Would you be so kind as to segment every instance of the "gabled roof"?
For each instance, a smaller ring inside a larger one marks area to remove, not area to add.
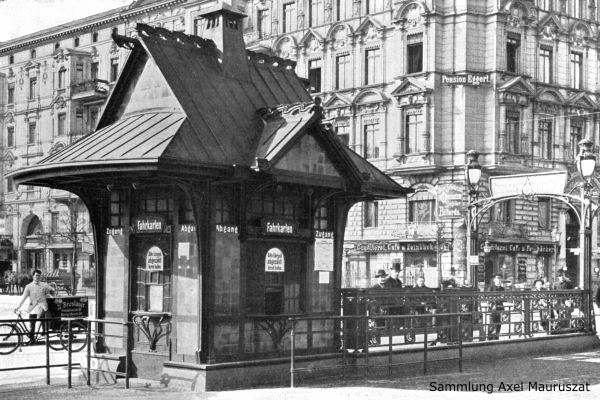
[[[579,92],[572,95],[567,101],[568,104],[573,106],[592,109],[597,109],[598,105],[594,99],[590,97],[587,93],[583,92]]]
[[[503,85],[499,87],[499,91],[507,91],[515,93],[519,93],[524,94],[530,96],[535,96],[535,89],[524,79],[520,75],[504,83]]]
[[[242,60],[247,60],[249,73],[239,68],[237,77],[225,72],[223,68],[227,55],[220,52],[213,41],[138,24],[138,39],[118,37],[116,41],[132,50],[99,122],[97,131],[72,145],[44,159],[38,164],[12,173],[15,182],[54,187],[65,187],[65,176],[78,183],[92,178],[99,181],[114,178],[107,174],[116,171],[125,177],[130,172],[160,172],[188,177],[192,172],[223,178],[241,167],[274,174],[269,168],[284,156],[303,136],[312,135],[331,166],[339,173],[341,184],[362,196],[397,196],[407,191],[361,157],[351,152],[320,124],[321,112],[320,101],[313,103],[301,80],[294,73],[292,61],[250,52]],[[302,174],[302,168],[293,170]]]

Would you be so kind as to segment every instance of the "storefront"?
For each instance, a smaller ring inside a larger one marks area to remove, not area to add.
[[[98,301],[97,317],[131,319],[136,325],[133,360],[140,376],[158,376],[167,360],[196,364],[254,360],[278,353],[282,342],[266,326],[274,321],[285,323],[289,315],[339,314],[342,246],[347,211],[354,203],[371,199],[399,197],[407,191],[337,140],[333,132],[322,126],[319,102],[314,103],[293,71],[293,62],[258,54],[247,55],[242,38],[241,15],[224,6],[204,10],[206,40],[138,24],[138,39],[118,37],[117,43],[132,50],[95,133],[31,167],[13,173],[15,182],[59,188],[76,193],[88,207],[96,238]],[[312,339],[326,351],[337,347],[332,335]],[[116,340],[106,340],[113,352],[124,346]],[[151,326],[160,327],[164,335],[146,334]],[[211,369],[202,370],[208,383]]]

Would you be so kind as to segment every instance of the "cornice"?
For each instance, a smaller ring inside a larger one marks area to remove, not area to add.
[[[121,21],[126,22],[130,17],[155,11],[159,9],[186,2],[189,0],[167,0],[166,2],[153,4],[138,9],[128,10],[129,6],[125,6],[87,17],[60,25],[25,36],[0,43],[0,56],[20,49],[30,47],[41,43],[48,42],[61,37],[70,36],[78,32],[88,32],[92,28],[112,23],[116,21]]]

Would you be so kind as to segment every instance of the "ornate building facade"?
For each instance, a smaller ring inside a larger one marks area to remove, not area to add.
[[[439,287],[443,281],[453,280],[457,285],[482,286],[495,273],[502,274],[508,287],[528,287],[536,277],[552,281],[560,271],[578,283],[578,226],[574,214],[556,201],[534,196],[499,203],[484,215],[478,234],[482,259],[477,274],[467,269],[465,220],[467,197],[464,167],[468,150],[478,150],[483,170],[481,197],[488,196],[488,177],[550,171],[569,171],[568,190],[578,185],[574,165],[578,142],[585,137],[599,145],[598,90],[600,15],[594,1],[568,0],[457,1],[445,0],[256,0],[249,3],[248,47],[298,61],[297,72],[308,79],[314,95],[322,98],[328,118],[342,140],[402,184],[416,191],[405,199],[363,203],[352,209],[346,234],[345,285],[369,287],[376,270],[400,265],[405,283],[412,284],[416,276],[424,275],[429,286]],[[593,247],[597,249],[597,229],[593,229]],[[552,240],[552,231],[561,234],[557,242]]]

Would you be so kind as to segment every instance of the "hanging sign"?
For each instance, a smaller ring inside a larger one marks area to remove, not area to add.
[[[567,171],[556,172],[525,174],[500,176],[490,177],[489,180],[491,193],[494,198],[519,195],[528,195],[530,196],[538,194],[553,195],[560,195],[564,194],[564,190],[567,182]]]
[[[278,248],[271,248],[267,253],[265,257],[265,272],[285,272],[285,261],[283,252]]]
[[[463,200],[464,188],[455,184],[447,184],[445,185],[439,185],[437,189],[437,213],[438,219],[459,219],[464,217],[462,211],[464,208]]]
[[[162,250],[158,247],[153,245],[148,251],[146,255],[146,269],[149,270],[162,271],[164,267],[164,256]]]

